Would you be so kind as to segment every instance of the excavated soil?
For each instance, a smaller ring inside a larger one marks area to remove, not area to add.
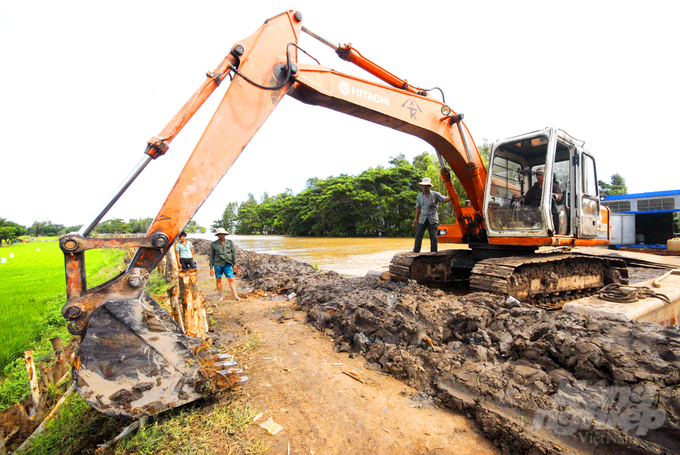
[[[414,283],[382,282],[373,278],[347,278],[332,272],[319,272],[309,265],[284,257],[239,250],[239,285],[283,296],[296,295],[294,308],[305,313],[307,322],[334,340],[335,351],[362,355],[369,370],[392,376],[421,393],[436,406],[443,406],[474,419],[481,430],[503,453],[557,454],[564,453],[670,454],[680,452],[680,331],[677,326],[667,327],[644,323],[626,323],[572,314],[550,312],[495,295],[477,292],[460,297]],[[200,253],[206,246],[194,243]]]

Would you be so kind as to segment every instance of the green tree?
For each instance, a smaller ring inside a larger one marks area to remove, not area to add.
[[[63,232],[65,234],[73,232],[77,232],[81,229],[83,225],[81,223],[80,225],[76,225],[70,226],[65,227]]]
[[[624,195],[628,193],[628,189],[624,178],[617,172],[611,176],[611,183],[607,183],[601,180],[598,180],[598,184],[600,192],[600,196]]]
[[[234,233],[241,235],[250,235],[258,233],[258,227],[257,212],[258,204],[253,194],[249,193],[247,197],[247,200],[240,204],[237,213],[237,218],[238,222]]]
[[[416,197],[420,190],[419,183],[423,177],[430,177],[435,190],[445,194],[446,190],[440,176],[439,162],[436,155],[425,152],[414,158],[411,164],[402,154],[390,158],[388,167],[371,168],[356,176],[345,175],[331,176],[325,179],[314,177],[308,179],[303,191],[294,196],[290,190],[275,196],[264,193],[258,202],[252,193],[236,210],[235,223],[235,233],[244,235],[261,234],[283,234],[305,236],[411,236]],[[440,221],[453,222],[453,213],[442,204]],[[454,175],[454,186],[464,200],[466,195],[457,179]],[[491,147],[485,144],[479,152],[488,156]],[[217,220],[211,228],[221,227],[222,220]],[[225,213],[228,219],[235,213]],[[232,205],[227,211],[234,210]]]
[[[0,218],[0,245],[2,245],[3,239],[7,245],[12,242],[22,235],[26,234],[26,228],[19,224],[12,221],[7,220],[4,218]]]
[[[50,221],[43,221],[41,222],[35,221],[26,231],[27,234],[33,236],[54,236],[58,235],[64,231],[65,226],[61,224],[54,224]]]
[[[214,234],[218,228],[222,228],[226,230],[230,234],[234,232],[237,224],[238,202],[231,202],[227,204],[227,205],[222,214],[222,217],[216,220],[211,224],[210,229]]]
[[[408,161],[406,159],[404,154],[400,153],[397,157],[390,157],[389,164],[390,164],[395,167],[408,167],[409,165]]]
[[[492,145],[486,138],[484,138],[481,146],[478,146],[478,151],[481,157],[485,167],[486,168],[488,169],[491,151]]]
[[[132,229],[130,225],[121,219],[117,218],[113,218],[100,223],[94,228],[93,232],[99,234],[123,234],[130,233]]]
[[[195,220],[190,220],[184,228],[184,231],[188,233],[205,233],[207,229],[199,225],[198,224]]]
[[[127,233],[133,233],[146,234],[154,219],[150,217],[147,218],[131,219],[127,222]]]

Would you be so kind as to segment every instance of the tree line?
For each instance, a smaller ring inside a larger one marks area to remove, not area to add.
[[[295,196],[290,189],[274,196],[264,193],[258,202],[251,192],[243,203],[229,202],[220,217],[211,224],[211,232],[221,227],[230,233],[242,235],[256,235],[260,234],[279,235],[348,237],[370,237],[374,236],[401,237],[413,235],[412,221],[415,215],[415,200],[421,190],[418,184],[423,177],[429,177],[433,183],[433,190],[447,194],[440,176],[440,169],[436,155],[425,151],[408,162],[402,154],[389,160],[389,167],[370,168],[357,176],[344,175],[332,176],[325,179],[310,178],[301,192]],[[604,196],[629,193],[625,181],[618,172],[611,176],[611,184],[599,179],[600,194]],[[454,224],[456,220],[450,204],[440,204],[440,223]],[[487,168],[491,146],[486,140],[478,149]],[[452,183],[461,200],[466,200],[466,194],[459,180],[452,174]]]
[[[429,177],[433,183],[433,190],[447,195],[441,176],[437,156],[425,151],[409,162],[403,154],[390,158],[388,167],[379,166],[367,170],[356,176],[345,175],[331,176],[325,179],[310,178],[301,192],[294,196],[290,189],[273,197],[265,193],[258,202],[251,192],[243,203],[232,202],[227,205],[220,219],[215,220],[211,226],[213,232],[218,228],[223,228],[229,232],[242,235],[264,234],[308,236],[355,237],[402,237],[414,235],[412,224],[415,214],[416,197],[422,191],[418,183],[425,177]],[[441,204],[440,209],[440,223],[456,223],[450,204]],[[458,179],[452,176],[453,186],[463,201],[467,196]],[[490,151],[490,145],[486,143],[478,149],[487,162]]]

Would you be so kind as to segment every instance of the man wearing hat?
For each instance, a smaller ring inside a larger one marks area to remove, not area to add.
[[[544,180],[544,173],[545,171],[544,166],[540,166],[535,170],[537,182],[528,191],[521,202],[523,205],[536,206],[536,207],[540,206],[542,189]],[[552,194],[557,200],[561,199],[562,193],[561,189],[553,182]]]
[[[233,278],[233,266],[236,262],[236,255],[235,248],[231,240],[226,239],[227,231],[223,228],[218,228],[215,233],[219,239],[211,243],[209,257],[210,275],[216,277],[216,285],[220,296],[219,300],[224,300],[221,278],[225,275],[232,291],[235,300],[241,300],[237,293],[235,282]]]
[[[425,177],[420,183],[422,191],[417,197],[416,209],[416,213],[413,226],[417,226],[414,248],[413,252],[420,253],[422,241],[426,229],[428,230],[430,239],[430,248],[431,252],[437,252],[438,248],[437,235],[437,230],[439,222],[438,217],[438,204],[449,202],[451,198],[445,197],[440,193],[435,191],[431,191],[432,184],[430,178]]]

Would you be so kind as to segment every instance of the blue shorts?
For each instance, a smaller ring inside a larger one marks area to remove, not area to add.
[[[227,264],[223,266],[214,265],[214,267],[216,278],[222,278],[223,274],[227,278],[233,278],[233,268],[231,264]]]

